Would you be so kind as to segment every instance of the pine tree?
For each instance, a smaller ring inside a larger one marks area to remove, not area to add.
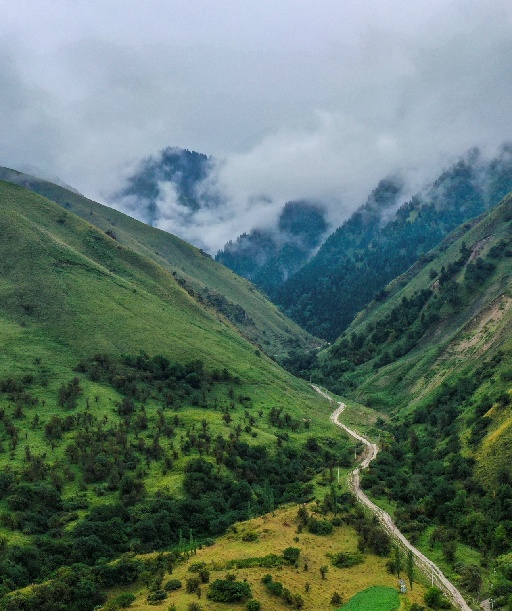
[[[406,568],[408,580],[409,580],[410,587],[411,591],[413,587],[414,569],[415,564],[414,561],[414,556],[412,550],[408,549],[407,560],[407,566]]]

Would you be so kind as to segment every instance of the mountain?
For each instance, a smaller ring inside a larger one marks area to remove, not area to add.
[[[376,296],[383,298],[382,290],[388,282],[403,272],[459,225],[497,204],[503,196],[512,189],[512,147],[508,145],[503,147],[499,155],[491,161],[484,161],[477,150],[471,151],[467,156],[441,175],[432,186],[401,205],[402,186],[399,180],[390,178],[381,181],[366,203],[326,240],[313,259],[285,282],[273,295],[274,301],[279,304],[285,313],[307,330],[330,341],[335,340],[348,326],[358,311]]]
[[[168,229],[182,237],[189,235],[187,229],[199,222],[204,223],[204,219],[197,220],[203,213],[223,215],[228,204],[216,185],[218,181],[218,166],[216,160],[203,154],[176,147],[168,147],[157,154],[142,160],[132,173],[126,178],[124,186],[108,198],[110,204],[151,225]],[[284,203],[275,225],[256,227],[227,243],[217,254],[215,258],[238,274],[248,279],[270,295],[283,281],[306,263],[321,243],[328,228],[322,204],[305,201],[291,201]],[[205,246],[201,242],[196,246]]]
[[[378,499],[393,500],[400,527],[425,550],[435,550],[449,572],[464,580],[470,570],[481,576],[481,568],[467,568],[480,562],[495,569],[500,577],[484,586],[503,603],[512,592],[510,553],[512,549],[512,480],[510,468],[512,455],[512,193],[495,208],[458,228],[410,269],[387,286],[384,298],[373,301],[329,348],[319,354],[314,378],[383,413],[382,452],[364,479],[365,487]],[[475,594],[482,585],[476,578],[469,589]]]
[[[74,213],[112,237],[121,245],[151,260],[174,275],[181,284],[197,301],[206,303],[235,325],[241,333],[261,350],[272,357],[285,355],[292,349],[303,349],[320,346],[322,342],[311,336],[286,317],[249,282],[237,276],[220,264],[213,261],[209,255],[173,235],[149,226],[122,213],[49,182],[5,168],[0,168],[0,178],[29,189],[51,200],[68,211]]]
[[[287,202],[279,215],[277,227],[269,229],[253,229],[249,234],[245,233],[238,237],[235,242],[230,241],[217,254],[215,259],[255,284],[272,297],[277,288],[291,275],[300,269],[309,259],[321,242],[328,228],[325,216],[325,211],[320,205],[304,201]]]
[[[131,559],[126,557],[112,568],[107,562],[129,552],[146,552],[181,545],[185,538],[192,548],[207,538],[224,532],[233,522],[269,511],[278,503],[307,501],[313,496],[313,477],[325,468],[325,461],[343,460],[350,465],[352,451],[347,441],[329,439],[330,426],[321,399],[302,381],[288,374],[244,337],[230,320],[231,310],[219,308],[194,288],[204,276],[261,305],[260,320],[274,316],[272,307],[249,284],[181,241],[46,182],[37,186],[65,199],[60,205],[13,183],[0,182],[0,325],[3,349],[0,361],[0,609],[91,609],[102,602],[105,584],[127,583]],[[39,589],[37,602],[26,593],[7,593],[50,577],[53,585]],[[166,258],[174,255],[185,268],[173,273]]]
[[[122,204],[124,208],[128,207],[135,212],[135,216],[150,225],[155,225],[158,218],[158,202],[161,198],[165,187],[170,188],[175,192],[176,202],[186,214],[191,215],[201,207],[200,196],[197,190],[198,186],[207,178],[211,170],[211,159],[204,154],[175,147],[166,147],[156,156],[151,156],[141,161],[135,171],[127,177],[125,185],[110,197],[112,204]],[[209,206],[213,203],[210,196]]]

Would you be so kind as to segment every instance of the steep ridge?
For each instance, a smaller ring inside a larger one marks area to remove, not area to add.
[[[5,168],[0,168],[0,179],[20,185],[51,200],[111,236],[121,245],[153,261],[158,265],[172,273],[195,300],[217,310],[223,317],[227,317],[247,339],[269,356],[284,355],[294,348],[306,349],[320,346],[322,342],[313,337],[287,318],[261,293],[251,283],[235,274],[203,252],[173,235],[140,222],[128,216],[47,181],[42,180]]]
[[[252,281],[272,298],[281,284],[307,262],[325,237],[328,227],[325,217],[326,211],[321,205],[305,201],[292,201],[286,203],[280,214],[276,227],[264,229],[253,229],[248,233],[244,233],[234,241],[229,241],[217,254],[215,259],[242,276]]]
[[[512,189],[512,167],[511,146],[505,146],[497,157],[489,162],[484,162],[475,150],[440,176],[431,186],[401,205],[402,185],[396,177],[382,180],[363,206],[328,238],[311,261],[283,284],[274,295],[274,299],[288,315],[306,329],[332,342],[347,328],[358,311],[374,298],[385,299],[385,284],[405,271],[459,225],[498,204],[502,197]]]
[[[512,480],[510,475],[512,418],[512,195],[507,196],[494,210],[460,227],[418,263],[386,287],[387,298],[371,303],[331,347],[320,354],[314,377],[323,384],[391,416],[387,425],[383,422],[383,449],[361,482],[374,498],[391,499],[396,505],[395,518],[406,537],[439,555],[444,565],[474,596],[485,591],[504,604],[512,590],[510,575]],[[501,583],[485,580],[490,561]]]

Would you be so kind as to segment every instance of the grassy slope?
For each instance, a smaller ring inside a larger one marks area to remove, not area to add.
[[[443,381],[453,379],[496,354],[499,350],[503,351],[499,372],[508,368],[512,351],[512,262],[510,256],[493,261],[497,267],[482,284],[470,291],[463,291],[462,303],[456,307],[445,304],[440,313],[440,320],[432,325],[409,353],[386,366],[375,369],[374,360],[357,367],[354,376],[357,386],[354,396],[362,402],[367,402],[406,414],[428,401]],[[428,259],[416,265],[388,286],[390,297],[383,302],[374,302],[356,318],[344,336],[356,333],[365,336],[406,297],[410,299],[415,292],[436,285],[429,272],[434,269],[438,272],[460,257],[462,244],[466,244],[472,252],[468,260],[474,261],[477,256],[485,257],[491,248],[501,239],[510,237],[512,213],[512,196],[508,196],[499,207],[481,218],[462,226],[430,253]],[[477,454],[482,482],[493,480],[500,465],[509,464],[512,459],[512,415],[509,410],[494,408],[490,413],[493,423]],[[510,385],[505,376],[496,374],[489,383],[510,393]],[[456,274],[455,281],[463,283],[466,266]],[[331,358],[328,350],[322,355],[325,363]]]
[[[196,290],[204,294],[205,287],[222,295],[231,302],[242,307],[254,323],[242,323],[237,324],[245,337],[258,344],[265,353],[270,355],[286,353],[290,348],[318,346],[319,342],[286,317],[262,294],[249,281],[243,279],[196,248],[173,235],[149,226],[114,210],[54,184],[4,168],[0,168],[0,178],[22,185],[46,197],[104,231],[113,231],[120,244],[152,260],[162,267],[181,276]]]
[[[370,608],[374,611],[393,611],[399,608],[400,604],[400,596],[396,590],[388,588],[375,586],[357,594],[346,604],[338,611],[365,611]]]
[[[75,375],[73,369],[81,358],[100,352],[162,354],[174,361],[183,362],[201,358],[207,369],[226,367],[243,381],[235,392],[250,395],[254,407],[282,406],[296,418],[312,417],[311,433],[305,430],[291,437],[303,441],[310,433],[325,435],[329,434],[328,407],[303,381],[288,374],[267,357],[261,354],[215,311],[201,306],[182,289],[170,273],[152,261],[135,253],[79,218],[29,191],[6,183],[0,183],[0,228],[3,238],[0,244],[0,331],[3,339],[0,360],[0,379],[32,373],[37,381],[33,392],[40,400],[39,406],[25,409],[30,420],[37,412],[44,422],[53,414],[64,415],[56,400],[59,386]],[[79,408],[84,409],[86,399],[90,398],[94,415],[116,418],[111,411],[118,396],[112,389],[91,382],[81,375],[84,392],[79,401]],[[25,444],[37,453],[49,451],[49,442],[44,439],[42,427],[29,427],[27,419],[20,422],[26,436],[11,458],[7,452],[0,453],[0,462],[4,464],[21,461]],[[185,423],[207,418],[216,432],[227,431],[219,413],[189,408],[182,416]],[[256,425],[257,438],[253,443],[275,443],[275,436],[264,417]],[[156,489],[162,482],[174,489],[178,484],[176,477],[154,473],[148,489]],[[60,458],[59,446],[52,455],[53,460]],[[8,407],[7,397],[0,399],[1,407]],[[156,411],[157,406],[149,403],[148,410]],[[225,397],[220,397],[221,405],[230,401]]]
[[[262,609],[290,609],[289,605],[269,595],[260,579],[269,572],[275,581],[279,581],[293,593],[299,594],[304,598],[304,611],[314,611],[332,608],[329,601],[336,590],[346,602],[359,592],[375,585],[396,588],[396,577],[386,570],[386,559],[366,553],[364,564],[344,569],[329,566],[326,579],[322,581],[319,569],[324,565],[331,565],[326,553],[351,552],[357,551],[357,535],[354,529],[348,526],[336,527],[332,535],[318,536],[307,533],[296,534],[296,506],[286,508],[237,525],[235,529],[215,542],[215,546],[203,548],[186,563],[175,568],[172,575],[165,575],[163,584],[169,579],[179,579],[183,583],[194,574],[187,571],[188,566],[197,562],[206,562],[210,572],[210,583],[216,579],[223,579],[228,572],[235,573],[239,580],[247,580],[251,587],[254,598],[262,603]],[[247,568],[230,571],[223,567],[231,560],[279,554],[289,546],[301,548],[300,565],[298,569],[290,566],[275,568]],[[130,608],[147,611],[154,608],[145,601],[149,591],[140,583],[136,583],[130,589],[114,590],[109,593],[109,598],[113,598],[122,591],[129,591],[136,595],[137,599]],[[178,611],[185,611],[189,603],[197,600],[196,594],[186,594],[183,589],[169,593],[169,597],[163,604],[164,608],[174,603]],[[208,586],[204,584],[202,588],[203,594],[199,602],[205,611],[223,611],[227,608],[241,610],[245,605],[232,603],[228,605],[209,601],[205,596]],[[412,590],[402,601],[421,603],[426,589],[421,583],[415,583]],[[260,536],[255,542],[242,542],[242,536],[248,532],[255,532]],[[305,592],[305,583],[310,583],[310,592]],[[308,571],[303,570],[304,561],[308,562]]]

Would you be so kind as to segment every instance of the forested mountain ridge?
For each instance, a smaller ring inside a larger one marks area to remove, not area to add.
[[[195,218],[205,211],[222,216],[231,205],[217,184],[219,177],[219,166],[216,160],[203,154],[176,147],[167,147],[158,153],[142,160],[135,169],[125,180],[124,186],[109,197],[109,203],[154,226],[163,226],[173,233],[187,237],[187,229],[204,220]],[[225,244],[215,258],[238,274],[250,280],[269,295],[288,277],[305,264],[324,238],[327,228],[326,213],[322,203],[299,200],[280,203],[281,209],[276,222],[269,224],[268,219],[258,220],[261,224]],[[198,241],[197,246],[207,247]]]
[[[504,146],[499,156],[489,162],[483,162],[475,150],[440,176],[430,188],[398,207],[401,195],[400,183],[393,179],[383,180],[364,205],[326,240],[312,260],[284,283],[274,294],[274,301],[280,305],[285,313],[305,328],[319,336],[332,341],[349,325],[356,313],[377,295],[382,298],[381,292],[387,283],[410,267],[421,255],[431,249],[460,224],[497,204],[503,196],[512,189],[512,168],[511,147]]]
[[[109,561],[127,552],[145,552],[200,541],[225,531],[231,523],[272,509],[275,505],[289,501],[302,502],[312,497],[312,479],[329,457],[342,455],[349,464],[351,451],[345,440],[331,440],[323,403],[305,382],[291,376],[244,338],[226,316],[184,287],[177,275],[122,243],[114,232],[127,233],[118,212],[105,231],[77,216],[71,208],[81,202],[84,217],[87,199],[70,200],[70,210],[19,186],[0,181],[0,327],[4,344],[0,366],[0,599],[1,609],[42,609],[91,610],[102,601],[105,584],[132,583],[141,572],[129,557],[112,566]],[[50,578],[50,582],[35,591],[9,592]],[[102,210],[91,205],[92,218]]]
[[[137,212],[136,216],[148,224],[153,226],[158,216],[157,210],[158,202],[162,196],[162,185],[166,184],[171,186],[175,190],[177,203],[190,214],[199,209],[201,205],[196,188],[209,174],[211,159],[204,154],[175,147],[167,147],[161,151],[156,158],[152,156],[142,160],[136,170],[127,177],[125,185],[109,199],[115,204],[122,202],[128,207]]]
[[[286,203],[279,217],[277,227],[269,229],[253,229],[250,233],[241,235],[234,241],[230,241],[217,254],[215,259],[254,283],[272,298],[281,284],[307,262],[324,237],[328,227],[325,218],[325,210],[319,205],[304,201],[295,201]]]
[[[286,317],[260,292],[248,281],[234,274],[222,265],[212,260],[210,256],[177,237],[136,220],[122,213],[44,180],[5,168],[0,168],[0,178],[29,189],[53,201],[66,210],[79,216],[114,238],[120,244],[150,259],[173,274],[194,299],[218,310],[220,315],[229,319],[243,335],[268,355],[281,357],[293,349],[303,349],[314,346],[319,346],[322,342],[311,336]]]
[[[477,550],[485,567],[491,563],[500,578],[486,586],[503,606],[512,594],[512,523],[510,519],[512,504],[512,303],[512,193],[491,211],[457,229],[410,270],[387,286],[385,297],[369,305],[334,344],[318,355],[317,367],[308,373],[329,387],[390,415],[388,425],[383,421],[382,451],[363,482],[372,495],[396,502],[396,519],[409,538],[429,549],[438,549],[439,558],[476,594],[482,586],[479,566],[475,569],[467,559]]]

